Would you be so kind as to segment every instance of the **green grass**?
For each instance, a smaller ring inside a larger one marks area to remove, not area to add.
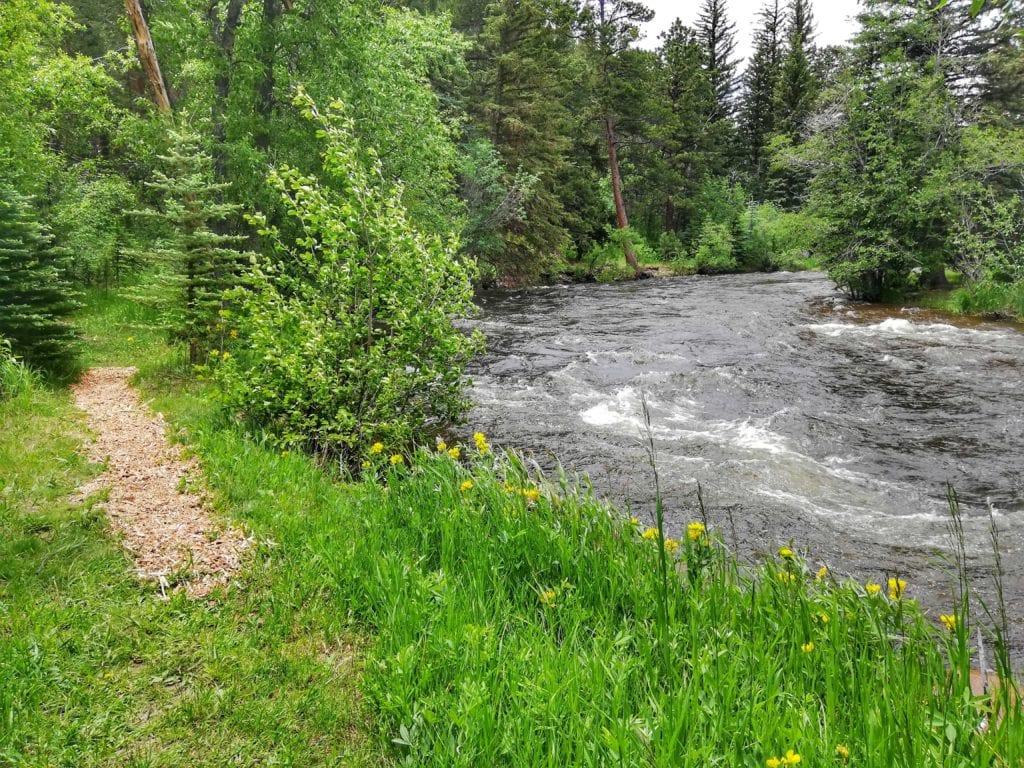
[[[205,391],[153,365],[143,370],[141,384],[198,454],[219,510],[251,530],[258,541],[240,588],[209,602],[161,601],[126,575],[126,563],[90,504],[69,504],[65,494],[93,469],[74,456],[76,424],[64,396],[37,391],[17,407],[1,406],[0,464],[2,512],[0,648],[0,765],[316,765],[390,763],[421,766],[761,766],[793,749],[804,766],[1018,766],[1024,763],[1024,712],[1007,698],[994,705],[969,696],[966,618],[953,634],[926,622],[911,599],[895,600],[809,573],[800,557],[781,556],[748,570],[738,567],[713,532],[678,546],[663,572],[660,542],[565,479],[545,480],[518,462],[463,447],[459,459],[426,449],[392,467],[384,450],[359,481],[335,481],[303,455],[282,453],[219,420]],[[123,362],[117,341],[104,340],[106,360]],[[176,359],[154,343],[144,360]],[[120,316],[113,300],[96,312]],[[93,328],[117,328],[115,323],[92,318]],[[987,713],[991,727],[982,735],[976,727]]]
[[[1010,318],[1024,322],[1024,282],[1003,284],[986,282],[968,284],[952,292],[949,305],[952,310],[959,313]]]

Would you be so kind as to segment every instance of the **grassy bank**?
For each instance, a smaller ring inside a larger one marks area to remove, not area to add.
[[[786,764],[808,766],[1018,766],[1024,761],[1024,713],[1006,697],[993,704],[970,696],[967,616],[951,619],[952,631],[925,621],[912,601],[914,584],[901,596],[812,572],[789,550],[753,569],[740,569],[712,531],[695,524],[684,542],[668,542],[596,501],[572,482],[542,479],[514,458],[496,458],[485,446],[459,446],[458,456],[432,448],[395,459],[368,446],[363,478],[335,482],[309,460],[242,436],[216,416],[205,390],[174,375],[176,359],[134,310],[114,300],[99,303],[87,319],[95,362],[144,362],[140,384],[201,459],[216,507],[252,532],[258,543],[239,586],[209,602],[164,601],[131,579],[93,504],[67,502],[69,492],[92,471],[75,453],[79,429],[63,394],[40,391],[1,407],[0,594],[1,765],[332,765],[387,764],[446,766],[760,766]]]

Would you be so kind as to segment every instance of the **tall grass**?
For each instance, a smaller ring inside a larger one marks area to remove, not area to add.
[[[1007,284],[987,282],[971,283],[955,290],[949,300],[951,308],[956,312],[970,314],[994,315],[1024,320],[1024,282],[1005,283]]]

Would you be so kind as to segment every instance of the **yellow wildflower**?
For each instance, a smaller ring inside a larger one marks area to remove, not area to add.
[[[231,356],[230,352],[226,351],[224,351],[221,355],[222,359],[224,360],[228,360]]]
[[[782,764],[782,760],[776,757],[771,757],[766,760],[766,764],[767,768],[779,768]]]
[[[460,450],[457,446],[449,449],[448,454],[451,458],[456,460],[460,458]]]
[[[777,575],[778,579],[784,584],[789,584],[793,583],[796,579],[796,575],[790,572],[780,571]]]
[[[530,502],[535,503],[540,499],[540,493],[538,489],[533,488],[531,489],[524,489],[522,492],[523,496]]]
[[[370,448],[370,454],[381,454],[383,451],[385,446],[380,442],[375,442]]]
[[[508,494],[515,494],[519,493],[521,489],[519,489],[513,484],[507,481],[503,485],[504,492]]]
[[[230,338],[234,339],[238,338],[238,333],[237,329],[230,329],[229,334]]]
[[[783,764],[788,765],[796,765],[800,763],[802,759],[799,754],[790,749],[791,750],[787,750],[786,754],[783,759]]]
[[[289,456],[290,452],[290,451],[286,449],[281,451],[280,455],[282,456],[280,457],[285,457]]]
[[[845,762],[849,758],[850,754],[849,748],[844,744],[837,744],[835,750],[836,754]]]
[[[635,517],[630,517],[627,523],[631,528],[635,528],[639,526],[640,522],[639,518]]]
[[[704,536],[706,532],[706,526],[701,522],[693,522],[687,525],[687,533],[688,539],[692,542],[696,542]]]
[[[394,454],[389,457],[390,463],[394,466],[404,463],[404,458],[398,454]]]
[[[907,582],[901,579],[891,578],[888,581],[888,586],[889,596],[891,600],[898,600],[902,598]]]
[[[865,586],[866,593],[870,596],[875,596],[880,592],[881,588],[880,584],[871,583],[867,583]]]
[[[794,552],[788,547],[782,546],[784,547],[779,548],[778,553],[779,556],[784,559],[794,559]]]
[[[478,450],[482,455],[486,455],[489,451],[490,447],[486,440],[485,435],[481,432],[476,432],[473,436],[474,442]]]
[[[364,460],[361,465],[364,470],[369,469],[372,465],[370,461],[368,460]]]
[[[811,640],[801,645],[801,650],[805,653],[810,653],[814,651],[815,647],[814,643]]]
[[[957,626],[957,617],[954,613],[950,615],[940,615],[940,620],[947,630],[951,632],[955,631]]]
[[[436,450],[439,452],[443,452],[447,450],[447,444],[443,441],[439,441],[436,446]]]
[[[817,581],[823,581],[828,575],[828,570],[827,566],[823,566],[816,572],[815,577]]]
[[[540,593],[540,600],[542,604],[548,607],[551,607],[555,606],[556,592],[552,590],[545,590]]]
[[[665,540],[664,545],[667,553],[671,555],[675,553],[679,546],[679,541],[670,538]]]
[[[472,489],[475,486],[471,480],[464,480],[460,485],[460,492],[466,492]]]
[[[829,622],[830,618],[828,614],[826,613],[821,613],[818,617],[821,622],[821,623],[826,624]]]
[[[658,529],[649,527],[642,533],[642,537],[644,540],[653,541],[658,538]]]
[[[218,357],[220,354],[219,350],[214,349],[209,354],[213,357]]]

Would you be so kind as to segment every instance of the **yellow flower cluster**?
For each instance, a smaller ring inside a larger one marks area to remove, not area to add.
[[[939,617],[941,622],[948,631],[952,632],[956,630],[957,626],[957,616],[954,614],[946,615],[944,614]]]
[[[815,577],[816,581],[822,581],[826,579],[829,572],[827,566],[823,566],[816,572]]]
[[[865,586],[866,593],[870,596],[874,596],[878,595],[881,589],[881,585],[874,583],[867,583]]]
[[[664,544],[667,553],[670,555],[674,554],[677,550],[679,546],[679,542],[677,540],[669,538],[670,539],[665,539]]]
[[[555,600],[557,596],[555,591],[551,590],[545,590],[540,593],[539,597],[542,604],[547,607],[553,607],[556,605]]]
[[[794,552],[788,547],[784,546],[778,549],[778,555],[784,559],[790,560],[794,559]]]
[[[485,436],[482,432],[477,432],[473,435],[473,439],[478,451],[482,455],[487,455],[490,451],[490,446],[487,442]]]
[[[810,653],[814,651],[816,645],[811,641],[801,644],[801,650],[805,653]]]
[[[380,442],[375,442],[370,448],[370,453],[375,455],[380,454],[384,451],[384,444]]]
[[[779,768],[782,766],[792,766],[800,764],[802,760],[801,756],[792,750],[787,750],[786,754],[780,758],[776,757],[771,757],[766,760],[766,764],[767,768]]]
[[[687,525],[687,533],[688,539],[692,542],[696,542],[702,539],[706,534],[706,526],[701,522],[693,522]]]
[[[439,452],[443,452],[447,450],[447,444],[443,441],[439,441],[436,446],[436,450]]]
[[[530,489],[523,489],[522,492],[523,496],[531,503],[535,503],[539,500],[540,496],[540,491],[534,487]]]
[[[639,526],[640,522],[639,518],[635,517],[630,517],[627,523],[631,528],[635,528]]]
[[[447,452],[451,458],[456,460],[460,458],[460,448],[457,446],[450,448]]]
[[[841,758],[844,762],[848,760],[850,755],[850,751],[848,747],[844,744],[837,744],[835,750],[837,756]]]
[[[777,578],[784,584],[792,584],[796,579],[796,575],[790,572],[786,571],[781,571],[777,573]]]
[[[460,491],[464,493],[472,489],[475,486],[471,480],[464,480],[460,485]]]
[[[642,536],[644,540],[652,541],[657,540],[658,536],[658,529],[650,527],[643,531]]]
[[[900,600],[902,597],[907,584],[907,582],[901,579],[891,578],[888,581],[888,589],[890,600]]]
[[[394,454],[389,457],[389,461],[391,465],[396,466],[403,463],[405,458],[398,454]]]

